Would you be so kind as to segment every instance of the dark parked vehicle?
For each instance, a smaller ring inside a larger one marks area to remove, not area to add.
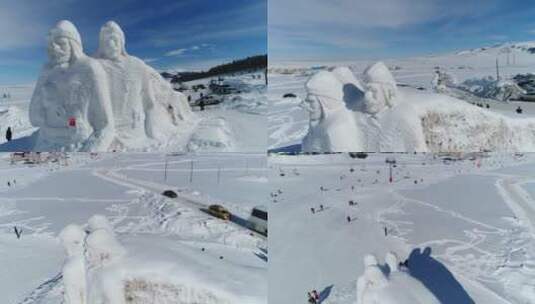
[[[176,192],[175,192],[171,190],[166,190],[161,194],[163,195],[170,198],[177,198],[177,196]]]

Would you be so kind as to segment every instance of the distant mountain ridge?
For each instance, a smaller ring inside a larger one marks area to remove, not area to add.
[[[170,72],[162,72],[161,74],[164,78],[171,79],[171,83],[185,82],[219,75],[247,71],[252,71],[267,68],[267,55],[257,55],[255,56],[251,56],[243,59],[235,60],[229,63],[222,64],[211,68],[207,71],[195,72],[178,72],[174,74]]]

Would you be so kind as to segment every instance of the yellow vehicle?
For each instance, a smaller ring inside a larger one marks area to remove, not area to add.
[[[231,213],[230,215],[230,213],[227,209],[220,205],[215,204],[209,206],[207,212],[213,216],[224,220],[230,220]]]

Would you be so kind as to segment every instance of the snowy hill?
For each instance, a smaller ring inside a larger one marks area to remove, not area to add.
[[[343,304],[357,304],[357,280],[365,271],[364,258],[370,254],[376,255],[380,267],[386,267],[385,254],[393,251],[401,262],[406,262],[410,275],[422,283],[442,303],[532,303],[534,290],[531,284],[534,257],[530,249],[535,243],[531,229],[534,220],[533,205],[533,168],[535,160],[531,154],[523,157],[499,154],[466,156],[457,162],[455,155],[444,159],[430,154],[371,154],[364,160],[352,159],[344,154],[309,156],[272,156],[270,160],[270,175],[273,206],[271,210],[269,294],[270,300],[279,303],[293,303],[304,302],[308,291],[315,289],[321,294],[322,303]],[[392,277],[392,289],[375,295],[404,297],[403,288],[395,288]],[[397,160],[392,183],[389,182],[387,158]]]
[[[535,115],[535,103],[511,101],[505,103],[498,99],[504,95],[500,87],[518,74],[534,73],[535,55],[528,51],[533,42],[525,42],[498,46],[457,53],[396,59],[383,60],[396,82],[399,93],[398,105],[377,116],[376,122],[370,123],[368,118],[356,118],[357,129],[373,138],[382,138],[374,145],[367,145],[349,150],[382,151],[407,151],[408,147],[416,147],[417,151],[456,151],[464,149],[423,147],[411,142],[406,142],[402,146],[391,143],[399,139],[399,133],[406,129],[410,132],[416,132],[413,126],[419,124],[416,112],[427,111],[428,115],[441,112],[453,125],[440,127],[449,135],[441,138],[436,144],[445,144],[451,140],[463,142],[475,134],[461,129],[451,128],[455,125],[470,128],[471,123],[484,117],[483,121],[501,121],[505,125],[524,125],[524,127],[512,127],[512,133],[527,132],[531,129],[524,124]],[[270,122],[268,133],[269,139],[269,148],[276,151],[301,151],[303,139],[309,131],[309,112],[304,105],[308,93],[304,86],[318,71],[312,67],[313,63],[308,66],[284,69],[280,66],[270,67],[268,97],[271,106],[268,118]],[[332,71],[335,66],[349,66],[355,77],[362,82],[365,69],[373,63],[369,61],[334,63],[321,62],[327,67],[322,70]],[[527,139],[517,145],[508,143],[516,139],[506,137],[498,150],[521,151],[532,151],[533,140]],[[434,78],[438,70],[456,81],[456,86],[439,92],[435,89]],[[478,147],[469,147],[469,151],[497,149],[494,145],[483,144]],[[496,59],[498,59],[500,78],[503,82],[496,82]],[[482,88],[486,90],[478,96],[474,93]],[[461,112],[448,112],[458,106]],[[386,120],[396,117],[388,126]],[[456,115],[460,113],[475,113],[473,117],[469,114]],[[519,106],[523,110],[520,115],[517,111]],[[392,128],[393,134],[383,129]],[[484,88],[489,84],[497,88]],[[406,114],[415,116],[408,120]],[[501,128],[499,123],[491,128]],[[292,94],[297,97],[284,97]],[[407,123],[413,127],[403,126]]]
[[[135,303],[146,303],[146,299],[155,299],[156,303],[184,303],[188,301],[205,299],[207,303],[266,303],[267,287],[267,243],[265,237],[250,230],[239,221],[224,221],[199,210],[216,203],[224,206],[239,218],[247,219],[253,207],[265,203],[257,200],[266,191],[265,157],[258,155],[223,155],[210,154],[194,157],[142,153],[138,154],[70,154],[68,158],[55,162],[28,165],[21,162],[10,165],[10,156],[4,153],[0,159],[0,240],[0,264],[3,270],[0,276],[0,292],[5,303],[54,304],[62,301],[65,282],[61,275],[66,258],[57,236],[67,224],[77,224],[90,232],[95,225],[87,222],[93,214],[102,214],[109,219],[117,242],[124,250],[113,263],[98,270],[88,270],[87,281],[91,282],[88,293],[121,295],[121,291]],[[176,199],[163,197],[161,193],[170,188],[179,195]],[[109,287],[123,282],[127,285],[110,291]],[[13,231],[14,227],[23,232],[19,240]],[[97,249],[88,237],[85,246]],[[86,263],[93,263],[89,257]]]

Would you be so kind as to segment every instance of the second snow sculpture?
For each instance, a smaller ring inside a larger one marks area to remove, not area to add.
[[[175,92],[165,80],[152,68],[136,57],[129,55],[126,51],[124,33],[117,23],[109,21],[101,29],[99,39],[99,48],[96,56],[100,61],[108,76],[111,89],[111,99],[117,137],[119,147],[128,146],[133,141],[143,142],[147,137],[163,142],[176,131],[178,125],[193,115],[185,97],[181,93]]]
[[[32,125],[39,128],[35,135],[35,144],[33,149],[39,151],[101,151],[137,149],[144,149],[148,145],[164,145],[172,136],[180,136],[180,132],[187,123],[193,123],[194,116],[184,95],[175,91],[155,70],[136,57],[127,54],[125,46],[125,35],[119,26],[113,21],[108,22],[102,27],[99,38],[99,48],[95,59],[84,54],[80,36],[76,28],[71,22],[65,20],[60,22],[49,32],[49,61],[43,69],[34,91],[30,107],[30,120]]]
[[[68,21],[63,20],[51,29],[48,38],[48,49],[49,61],[42,70],[31,100],[29,115],[32,125],[40,128],[36,136],[34,150],[41,151],[59,150],[106,151],[113,140],[114,126],[106,74],[98,62],[84,54],[80,36],[75,26]]]

